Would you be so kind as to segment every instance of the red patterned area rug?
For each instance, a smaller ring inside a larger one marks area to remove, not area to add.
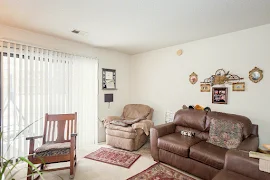
[[[179,172],[160,163],[156,163],[147,169],[132,177],[126,180],[195,180],[195,179]]]
[[[93,152],[86,156],[84,157],[86,158],[102,162],[119,166],[127,168],[130,168],[131,166],[141,155],[133,153],[127,151],[117,150],[103,147],[97,150],[98,151]]]

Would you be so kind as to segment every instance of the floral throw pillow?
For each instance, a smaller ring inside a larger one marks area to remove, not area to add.
[[[209,137],[207,141],[208,142],[214,145],[224,148],[229,149],[233,149],[238,147],[242,141],[243,133],[243,125],[242,123],[225,120],[212,119],[211,121],[209,133]]]

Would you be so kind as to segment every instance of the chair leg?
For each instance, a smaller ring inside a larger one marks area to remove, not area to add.
[[[27,180],[31,180],[32,178],[32,167],[28,164],[27,178]]]
[[[77,156],[75,154],[75,162],[74,166],[78,165],[77,164]]]
[[[74,177],[74,158],[71,158],[70,161],[70,179],[73,179]]]

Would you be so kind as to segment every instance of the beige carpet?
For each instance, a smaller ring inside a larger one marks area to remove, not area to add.
[[[95,151],[102,147],[111,147],[104,144],[100,144],[98,145],[93,145],[86,149],[81,149],[78,153],[78,161],[75,172],[75,176],[74,180],[124,180],[139,173],[140,172],[146,169],[155,163],[151,157],[149,144],[147,144],[137,151],[135,153],[141,154],[141,157],[128,169],[121,167],[100,162],[84,158],[83,157],[90,153]],[[61,170],[63,171],[48,172],[43,175],[46,180],[62,180],[58,176],[65,180],[69,180],[69,170]],[[26,169],[20,172],[16,177],[16,180],[22,179],[25,180],[26,174]],[[68,166],[64,163],[60,165]],[[51,167],[52,165],[48,166]]]

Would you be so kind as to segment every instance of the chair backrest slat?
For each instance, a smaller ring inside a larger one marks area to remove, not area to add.
[[[66,133],[66,138],[67,140],[70,135],[69,133],[70,131],[70,124],[68,119],[66,122],[67,126]]]
[[[77,114],[76,112],[73,114],[46,114],[45,119],[44,136],[43,140],[43,144],[45,144],[47,142],[69,142],[71,138],[71,133],[77,133],[76,122],[77,124]],[[66,133],[66,138],[65,135],[65,131]],[[56,139],[55,137],[56,134]]]

